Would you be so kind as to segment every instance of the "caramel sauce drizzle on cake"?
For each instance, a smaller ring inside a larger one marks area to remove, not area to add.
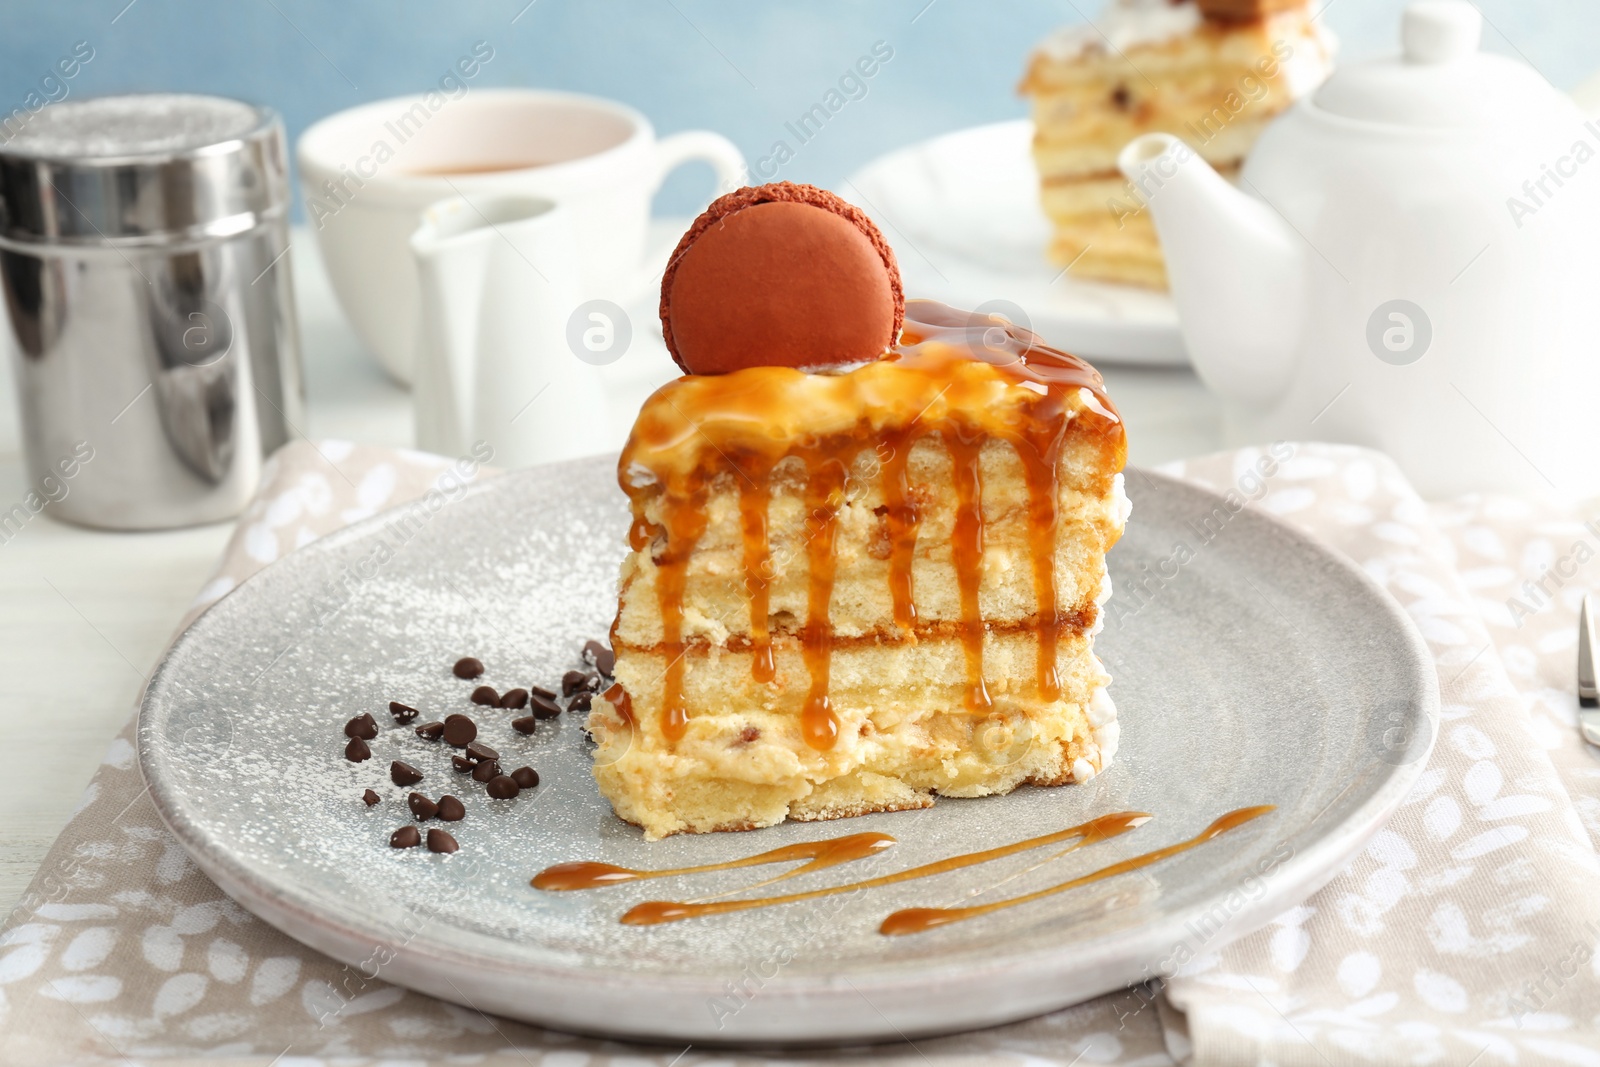
[[[602,693],[603,698],[612,704],[627,725],[631,726],[635,723],[632,707],[631,697],[620,683],[614,683]]]
[[[635,513],[629,541],[636,552],[651,548],[659,574],[657,586],[666,666],[661,732],[670,742],[682,738],[689,722],[683,692],[685,578],[688,560],[707,525],[706,502],[711,481],[723,474],[740,479],[739,502],[755,679],[767,683],[774,677],[766,591],[772,575],[767,516],[771,472],[779,461],[796,455],[806,467],[808,615],[798,637],[811,681],[801,711],[803,737],[817,751],[833,748],[840,726],[828,703],[832,637],[829,615],[836,561],[835,528],[855,458],[881,441],[888,451],[880,473],[889,543],[889,581],[896,627],[904,638],[914,634],[918,619],[911,571],[921,522],[907,482],[906,463],[913,444],[925,436],[940,436],[951,458],[958,501],[952,549],[960,596],[959,632],[966,660],[968,710],[982,713],[992,706],[984,679],[984,622],[980,609],[984,536],[980,452],[987,438],[1010,443],[1023,466],[1029,499],[1029,541],[1038,614],[1037,690],[1048,701],[1060,695],[1055,661],[1060,630],[1055,570],[1060,452],[1065,431],[1074,420],[1089,420],[1097,435],[1121,451],[1123,426],[1094,367],[998,317],[974,316],[931,301],[910,301],[900,342],[882,358],[849,370],[811,375],[790,367],[750,366],[726,374],[685,376],[661,388],[645,404],[619,462],[619,476]],[[659,525],[645,517],[651,503],[658,507]]]
[[[967,710],[986,710],[993,706],[983,679],[983,630],[979,602],[983,548],[983,523],[981,509],[981,474],[979,463],[983,440],[981,436],[969,434],[959,422],[952,420],[942,433],[953,463],[953,476],[958,500],[953,533],[953,559],[958,581],[961,616],[961,640],[965,654],[968,680]]]
[[[912,441],[912,428],[893,431],[884,439],[889,454],[883,465],[882,484],[886,510],[885,516],[890,540],[890,584],[894,621],[902,636],[910,636],[914,628],[917,615],[912,593],[912,567],[920,518],[917,508],[909,497],[910,487],[907,480],[906,467]]]
[[[756,462],[748,470],[739,490],[746,583],[750,606],[750,634],[753,657],[752,675],[758,682],[769,683],[776,678],[768,621],[772,567],[768,542],[768,499],[770,492],[770,466]]]
[[[804,454],[808,477],[805,501],[813,528],[808,529],[807,550],[809,573],[807,619],[801,633],[803,657],[810,675],[810,685],[802,712],[802,735],[809,746],[822,752],[834,746],[840,726],[830,706],[829,690],[832,631],[829,616],[837,565],[835,546],[838,510],[843,506],[846,483],[860,443],[848,439],[807,449]]]

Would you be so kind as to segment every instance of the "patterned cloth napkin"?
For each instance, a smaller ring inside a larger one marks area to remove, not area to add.
[[[602,1042],[491,1017],[364,977],[298,944],[236,906],[199,872],[161,825],[135,767],[131,725],[121,735],[0,936],[0,1064],[128,1063],[242,1067],[459,1063],[553,1067],[671,1067],[733,1063],[1074,1064],[1600,1064],[1600,757],[1575,732],[1574,625],[1581,590],[1599,586],[1600,525],[1553,504],[1486,496],[1425,505],[1383,455],[1352,448],[1305,443],[1226,454],[1175,465],[1173,472],[1300,525],[1354,558],[1406,608],[1436,655],[1443,698],[1441,733],[1420,784],[1385,830],[1319,893],[1233,946],[1188,945],[1177,967],[1141,986],[1033,1020],[955,1037],[793,1056]],[[485,471],[466,461],[325,442],[290,446],[278,454],[190,618],[265,564],[375,510],[434,492],[452,494]]]
[[[1161,1001],[1171,1051],[1201,1063],[1600,1064],[1600,868],[1600,752],[1582,742],[1576,727],[1575,620],[1584,587],[1600,587],[1600,567],[1584,568],[1600,540],[1574,513],[1548,503],[1482,496],[1425,505],[1385,456],[1353,448],[1303,444],[1268,477],[1271,457],[1252,450],[1175,465],[1169,471],[1212,488],[1260,498],[1257,505],[1320,537],[1353,558],[1403,605],[1437,660],[1442,706],[1440,732],[1423,776],[1399,812],[1352,863],[1321,891],[1250,937],[1187,964]]]

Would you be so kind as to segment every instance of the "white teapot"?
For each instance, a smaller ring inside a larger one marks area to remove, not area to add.
[[[1237,442],[1311,437],[1373,446],[1392,454],[1423,495],[1437,497],[1469,490],[1544,491],[1577,498],[1600,491],[1600,124],[1587,122],[1575,103],[1522,63],[1479,51],[1482,15],[1466,0],[1420,0],[1404,11],[1400,57],[1341,69],[1263,132],[1234,187],[1184,144],[1166,133],[1145,135],[1125,147],[1120,167],[1146,198],[1161,240],[1188,350],[1202,380],[1226,400],[1229,437]]]

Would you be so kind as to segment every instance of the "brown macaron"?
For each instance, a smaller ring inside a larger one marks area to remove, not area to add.
[[[860,210],[831,193],[813,186],[781,182],[734,191],[714,201],[686,232],[673,253],[663,277],[660,313],[666,345],[680,367],[691,374],[721,374],[753,366],[821,368],[876,360],[897,342],[904,318],[904,296],[895,256],[877,228]]]
[[[1197,0],[1203,17],[1216,21],[1237,23],[1254,22],[1278,12],[1304,7],[1304,0]]]

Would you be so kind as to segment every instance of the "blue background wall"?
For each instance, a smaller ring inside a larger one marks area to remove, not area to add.
[[[285,115],[291,138],[315,119],[354,104],[426,88],[479,39],[496,49],[476,85],[564,87],[619,98],[645,111],[662,133],[703,126],[728,134],[754,161],[784,134],[783,124],[811,107],[853,61],[882,39],[895,56],[871,81],[867,96],[846,106],[778,175],[829,186],[883,150],[950,129],[1025,113],[1014,91],[1027,48],[1051,27],[1097,12],[1103,0],[608,0],[147,0],[11,0],[0,46],[0,104],[9,113],[77,41],[88,40],[96,55],[67,86],[71,96],[133,90],[170,89],[212,92],[272,104]],[[1521,54],[1558,86],[1571,89],[1600,66],[1600,4],[1592,0],[1482,0],[1490,49]],[[1393,47],[1402,0],[1315,0],[1342,41],[1345,58],[1370,57]],[[664,191],[657,207],[682,212],[711,185],[708,174],[681,173]]]

